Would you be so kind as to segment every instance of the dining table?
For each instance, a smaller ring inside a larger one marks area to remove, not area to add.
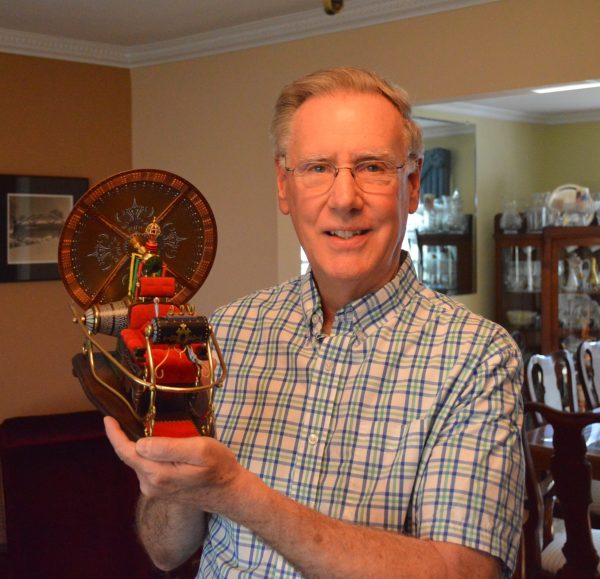
[[[526,432],[528,444],[535,464],[540,470],[545,470],[550,469],[551,460],[554,453],[553,442],[553,427],[549,424],[544,424]],[[594,423],[583,428],[582,432],[585,439],[587,449],[586,453],[586,457],[591,466],[593,478],[600,480],[600,423]]]

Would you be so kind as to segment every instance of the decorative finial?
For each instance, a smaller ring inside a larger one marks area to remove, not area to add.
[[[332,15],[336,14],[343,8],[344,0],[324,0],[324,9],[327,14]]]
[[[156,221],[156,218],[154,218],[151,223],[149,223],[145,229],[145,233],[147,237],[147,240],[145,244],[147,250],[151,252],[155,252],[158,246],[157,240],[161,233],[160,227]]]

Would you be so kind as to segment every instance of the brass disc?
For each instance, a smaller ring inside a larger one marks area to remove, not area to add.
[[[160,170],[140,169],[117,174],[93,186],[77,202],[65,222],[59,242],[59,271],[67,290],[81,308],[86,309],[96,303],[106,303],[120,300],[126,297],[131,255],[135,250],[132,242],[143,240],[144,229],[155,218],[162,233],[158,239],[159,254],[167,266],[167,273],[176,278],[176,294],[172,301],[176,304],[186,303],[205,281],[214,261],[217,243],[217,231],[214,216],[205,198],[192,184],[175,174]]]

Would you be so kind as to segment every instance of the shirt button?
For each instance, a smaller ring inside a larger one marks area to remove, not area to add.
[[[334,363],[330,361],[327,361],[325,365],[326,370],[331,371],[334,367]]]
[[[319,440],[317,435],[313,433],[309,435],[308,440],[309,444],[313,446],[317,444]]]

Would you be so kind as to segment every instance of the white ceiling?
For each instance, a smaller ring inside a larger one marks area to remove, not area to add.
[[[337,15],[326,15],[322,0],[1,0],[0,5],[0,51],[130,68],[230,51],[380,23],[498,0],[344,0],[344,8]],[[538,95],[522,92],[518,94],[500,95],[447,105],[446,109],[485,116],[542,122],[600,119],[600,88],[583,91]]]
[[[333,16],[325,13],[323,0],[1,0],[0,5],[0,51],[39,55],[127,67],[146,65],[211,54],[354,28],[499,0],[343,0],[343,9]]]
[[[254,1],[222,0],[32,0],[16,0],[0,3],[0,21],[4,28],[126,47],[132,47],[166,41],[279,17],[290,17],[295,13],[301,13],[319,7],[319,0],[268,0]]]
[[[583,90],[537,94],[529,90],[518,91],[470,99],[466,101],[431,105],[418,108],[424,110],[430,109],[507,120],[551,124],[595,121],[600,120],[600,88],[590,88]]]

